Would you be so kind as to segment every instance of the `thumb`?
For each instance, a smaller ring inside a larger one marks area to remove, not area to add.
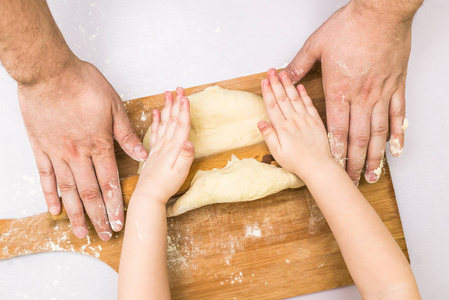
[[[148,154],[144,147],[142,143],[136,134],[121,102],[119,110],[114,114],[113,134],[116,140],[125,152],[129,156],[135,160],[144,162],[147,158]]]
[[[266,121],[260,121],[257,125],[257,126],[263,137],[268,147],[272,153],[277,151],[276,150],[279,148],[280,144],[277,134],[273,127],[272,128],[271,124]]]
[[[194,156],[195,152],[193,143],[189,141],[184,141],[181,151],[176,160],[174,167],[176,169],[187,174],[194,159]]]
[[[302,79],[310,70],[318,59],[319,55],[318,51],[313,47],[313,39],[311,42],[310,37],[305,43],[298,53],[285,69],[285,70],[295,84]]]

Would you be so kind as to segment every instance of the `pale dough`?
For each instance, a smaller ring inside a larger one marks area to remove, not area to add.
[[[191,113],[191,129],[189,139],[195,145],[195,158],[201,157],[262,142],[263,138],[256,126],[258,122],[267,118],[266,112],[262,97],[251,93],[241,91],[224,89],[218,86],[212,86],[196,94],[189,96]],[[262,198],[288,188],[297,188],[305,185],[298,177],[276,166],[258,162],[254,159],[247,159],[239,160],[234,156],[225,168],[206,171],[198,171],[192,181],[190,189],[182,196],[170,200],[167,209],[167,216],[175,216],[202,206],[215,203],[248,201]],[[145,149],[149,150],[150,127],[145,136],[143,142]],[[139,165],[139,173],[143,164]]]
[[[215,169],[207,171],[198,171],[192,181],[190,189],[180,197],[171,200],[167,207],[167,217],[176,216],[191,210],[213,203],[223,203],[249,201],[262,198],[288,188],[299,188],[305,184],[296,176],[278,167],[264,163],[261,163],[254,159],[244,159],[240,160],[234,156],[223,169]]]
[[[191,113],[191,129],[189,139],[195,146],[195,158],[203,157],[209,155],[258,143],[263,142],[263,138],[260,133],[257,127],[257,123],[267,117],[262,97],[248,92],[224,89],[218,86],[213,86],[207,88],[201,92],[189,96]],[[143,141],[144,147],[148,150],[149,146],[150,130],[148,130]]]

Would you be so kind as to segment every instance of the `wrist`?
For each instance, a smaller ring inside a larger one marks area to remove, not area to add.
[[[393,1],[389,0],[379,0],[375,1],[369,0],[351,0],[349,4],[357,14],[362,15],[369,15],[374,18],[379,19],[387,23],[392,23],[396,25],[401,24],[410,24],[415,14],[422,4],[424,0],[397,0]]]
[[[313,162],[309,162],[306,166],[304,164],[300,167],[296,167],[294,173],[307,185],[312,180],[317,177],[319,178],[323,170],[327,170],[336,166],[340,168],[341,167],[330,154],[329,157],[322,158]]]
[[[47,63],[41,64],[38,68],[35,66],[28,67],[30,68],[25,67],[16,73],[11,75],[17,82],[19,87],[31,87],[36,86],[43,83],[46,83],[61,76],[69,70],[75,69],[81,61],[75,56],[71,50],[67,48],[68,49],[59,49],[54,51],[52,57],[44,60]]]
[[[127,220],[138,220],[142,219],[143,220],[147,220],[149,216],[153,216],[157,215],[163,217],[165,220],[166,216],[166,204],[159,201],[155,201],[152,197],[147,195],[139,194],[134,193],[129,203],[127,210]]]
[[[132,202],[134,198],[139,200],[134,201],[136,202],[151,202],[165,206],[167,202],[170,197],[166,196],[164,192],[160,190],[157,186],[151,184],[147,184],[141,185],[138,183],[131,199]]]

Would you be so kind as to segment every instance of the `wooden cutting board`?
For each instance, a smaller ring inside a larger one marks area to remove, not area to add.
[[[217,204],[203,207],[168,220],[168,265],[172,299],[279,299],[348,285],[353,283],[332,233],[315,202],[306,188],[281,192],[257,201],[231,204]],[[96,257],[118,271],[120,253],[124,231],[116,234],[109,242],[101,242],[89,222],[90,232],[86,238],[80,240],[74,236],[67,219],[52,220],[46,212],[39,215],[22,219],[0,220],[0,259],[40,252],[57,251],[76,252]],[[408,259],[408,255],[388,165],[384,164],[384,172],[377,184],[369,184],[362,179],[359,188],[377,212],[394,237]],[[124,102],[125,106],[135,130],[142,139],[151,122],[151,111],[155,108],[162,108],[163,94]],[[217,84],[224,88],[243,90],[261,95],[260,80],[266,77],[266,72],[249,76],[186,89],[187,95],[198,92],[209,86]],[[318,64],[302,81],[325,122],[325,107],[320,68]],[[138,163],[128,157],[117,144],[116,155],[121,179],[136,174]],[[130,192],[125,191],[126,196],[130,198]]]

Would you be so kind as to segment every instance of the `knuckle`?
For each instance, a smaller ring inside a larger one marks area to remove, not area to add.
[[[401,105],[399,106],[393,107],[390,112],[392,117],[401,117],[405,116],[405,107]]]
[[[125,144],[129,144],[133,142],[136,136],[134,131],[133,128],[130,127],[130,128],[126,130],[125,134],[123,136],[123,141]],[[163,122],[161,121],[160,125],[163,125]]]
[[[177,121],[177,117],[173,116],[170,116],[169,121],[171,123],[176,123]]]
[[[332,84],[330,88],[329,93],[326,93],[326,100],[329,101],[334,102],[338,102],[336,103],[343,101],[349,102],[349,97],[345,97],[345,91],[347,91],[349,87],[348,81],[342,80]]]
[[[179,119],[178,118],[177,126],[180,127],[185,127],[190,125],[191,124],[187,121],[183,121]]]
[[[101,184],[101,189],[104,195],[106,195],[110,198],[111,198],[113,193],[114,193],[117,188],[117,185],[113,183],[116,181],[112,180],[107,180],[106,182]]]
[[[96,227],[100,229],[101,230],[109,230],[109,222],[106,218],[105,216],[101,216],[96,222]]]
[[[63,193],[68,192],[76,190],[76,185],[70,182],[61,182],[58,184],[59,190]]]
[[[369,142],[369,136],[365,135],[357,135],[351,139],[355,146],[362,148],[367,147]]]
[[[280,102],[283,102],[289,100],[287,96],[285,95],[280,96],[277,100]]]
[[[385,124],[379,124],[374,127],[373,128],[371,134],[374,136],[386,136],[386,135],[388,131],[388,126]]]
[[[63,137],[62,139],[65,150],[67,152],[70,157],[74,157],[76,158],[80,156],[79,150],[78,147],[78,143],[73,138],[69,137]]]
[[[88,188],[81,190],[80,195],[81,199],[87,204],[92,203],[98,200],[100,196],[98,189],[94,188]]]
[[[339,141],[346,141],[348,133],[348,132],[342,129],[336,128],[338,129],[335,129],[330,132],[331,134],[332,139]]]
[[[273,102],[269,102],[267,105],[269,110],[270,109],[272,110],[274,109],[278,108],[276,107],[278,106],[276,101],[271,101]]]
[[[40,168],[38,169],[39,175],[42,178],[50,178],[54,176],[54,172],[53,169],[47,168]]]
[[[300,97],[297,95],[296,95],[290,99],[292,100],[290,101],[295,102],[299,102],[300,101]]]
[[[48,201],[59,201],[59,197],[57,195],[56,190],[48,190],[43,188],[43,192],[44,198]]]
[[[94,147],[92,151],[93,156],[103,156],[113,152],[113,144],[111,140],[111,142],[103,140],[99,140],[94,143]]]
[[[263,131],[262,132],[263,137],[267,137],[271,135],[273,131],[271,130],[273,129],[266,129]]]
[[[374,89],[374,82],[371,80],[365,80],[360,89],[359,96],[361,99],[366,100],[370,98]]]
[[[74,224],[75,225],[82,225],[83,222],[84,224],[84,213],[82,209],[80,210],[73,211],[71,212],[67,212],[67,214],[69,218]]]

